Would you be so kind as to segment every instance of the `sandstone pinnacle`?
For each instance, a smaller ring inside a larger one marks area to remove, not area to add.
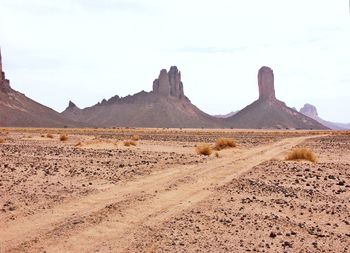
[[[153,92],[157,94],[159,94],[163,96],[170,96],[180,98],[180,99],[184,97],[183,85],[181,81],[181,73],[176,66],[171,66],[169,73],[166,69],[162,69],[157,80],[156,78],[153,83]]]
[[[274,77],[273,70],[268,67],[264,66],[262,67],[261,67],[258,73],[258,77],[259,95],[259,100],[274,100],[276,99],[275,95],[274,82]]]
[[[11,90],[10,89],[10,82],[9,80],[5,78],[5,72],[3,70],[2,63],[1,48],[0,49],[0,90],[5,91]]]

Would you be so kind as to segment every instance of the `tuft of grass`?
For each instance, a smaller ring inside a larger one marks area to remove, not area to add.
[[[128,146],[126,147],[132,146],[136,146],[137,145],[135,141],[131,140],[128,140],[124,141],[124,146]]]
[[[133,135],[131,139],[133,141],[139,141],[140,140],[140,136],[138,135]]]
[[[53,138],[53,135],[49,133],[45,136],[48,138],[52,138],[51,139]]]
[[[212,152],[212,147],[208,144],[200,144],[196,146],[196,150],[197,154],[202,155],[210,156],[211,155],[213,151]]]
[[[285,160],[307,160],[312,162],[315,163],[317,162],[317,159],[315,154],[311,149],[305,148],[297,148],[295,149],[294,149],[286,156]]]
[[[220,158],[220,156],[219,152],[215,152],[215,154],[216,158]]]
[[[2,138],[0,138],[0,144],[4,143],[6,141]]]
[[[217,140],[215,144],[214,149],[219,151],[223,149],[236,147],[236,143],[235,143],[234,139],[226,138],[221,138],[217,139]]]
[[[76,147],[82,146],[82,142],[79,142],[75,144],[75,148]]]
[[[61,134],[59,138],[61,142],[62,141],[67,141],[68,140],[68,136],[65,134]]]

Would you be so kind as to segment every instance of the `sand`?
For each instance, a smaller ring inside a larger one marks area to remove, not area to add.
[[[7,129],[0,130],[0,159],[0,252],[247,252],[350,252],[350,135],[345,132],[212,130],[202,129]],[[237,147],[220,151],[218,159],[215,155],[209,157],[196,154],[195,146],[200,143],[213,143],[220,137],[236,139]],[[311,148],[319,158],[317,163],[302,161],[285,161],[284,157],[292,148],[297,146]],[[139,135],[141,139],[136,146],[125,147],[123,143],[134,135]],[[68,140],[63,142],[58,139],[61,133],[67,134]],[[47,133],[51,133],[54,138],[47,138]]]

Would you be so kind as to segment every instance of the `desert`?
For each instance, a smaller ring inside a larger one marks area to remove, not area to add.
[[[0,131],[1,168],[0,173],[0,243],[2,252],[326,252],[350,252],[350,209],[349,205],[350,193],[350,133],[345,131],[290,131],[274,130],[126,128],[104,129],[100,128],[90,129],[4,128]],[[210,156],[196,153],[196,146],[206,143],[212,145],[220,138],[235,140],[235,146],[213,152]],[[296,147],[310,148],[317,158],[316,162],[297,160],[285,161],[287,154]],[[128,140],[134,145],[125,145]]]
[[[249,252],[282,253],[350,253],[350,90],[349,61],[350,57],[349,6],[347,1],[296,0],[292,1],[259,0],[241,1],[215,0],[190,1],[134,0],[59,0],[0,0],[0,253],[234,253]]]

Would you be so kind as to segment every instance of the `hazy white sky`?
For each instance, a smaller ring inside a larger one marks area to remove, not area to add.
[[[257,71],[264,64],[274,69],[276,96],[290,106],[299,108],[306,102],[316,105],[322,118],[333,121],[350,122],[350,25],[349,0],[154,0],[0,0],[0,40],[5,70],[13,88],[42,103],[59,111],[64,110],[70,99],[80,107],[90,106],[103,99],[116,95],[124,96],[144,90],[151,91],[153,80],[158,76],[160,69],[176,65],[181,70],[185,93],[195,105],[209,114],[222,114],[243,108],[258,97]]]

